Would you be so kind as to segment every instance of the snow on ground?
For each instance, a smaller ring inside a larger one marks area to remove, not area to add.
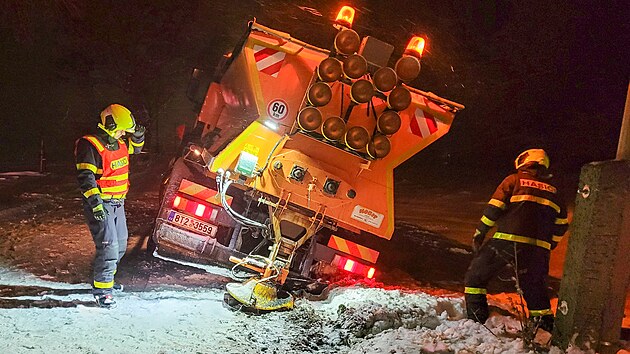
[[[117,295],[118,307],[110,310],[97,308],[90,293],[90,263],[93,256],[93,243],[83,219],[73,177],[68,181],[62,178],[43,185],[26,182],[18,186],[11,180],[0,180],[1,201],[0,211],[0,353],[287,353],[529,353],[518,336],[519,322],[509,315],[517,301],[511,294],[493,294],[489,299],[492,306],[502,314],[493,316],[485,327],[465,319],[461,291],[461,277],[470,259],[469,251],[456,242],[418,226],[425,223],[398,223],[394,240],[381,246],[383,263],[390,266],[379,283],[356,286],[349,282],[332,290],[325,301],[297,300],[294,311],[254,315],[232,311],[223,305],[224,287],[231,273],[228,269],[207,266],[201,267],[157,257],[147,257],[144,246],[151,229],[158,201],[158,191],[138,192],[129,200],[128,219],[130,234],[128,252],[121,264],[120,280],[129,290]],[[442,223],[451,231],[452,217]],[[542,334],[538,342],[544,343],[549,339]],[[561,354],[560,350],[551,348],[551,354]],[[456,227],[464,233],[468,226]],[[572,349],[568,353],[577,354],[583,352]]]
[[[534,353],[523,348],[523,342],[515,335],[520,325],[513,318],[501,316],[492,317],[487,328],[464,318],[464,306],[462,296],[433,296],[420,291],[389,290],[354,286],[334,288],[327,300],[316,302],[299,298],[293,311],[253,315],[230,310],[223,305],[224,290],[197,288],[122,293],[117,295],[118,307],[109,310],[90,306],[91,295],[85,292],[61,296],[53,295],[21,296],[14,299],[25,300],[43,300],[50,299],[83,303],[75,307],[29,308],[0,308],[0,319],[3,329],[0,333],[0,353],[286,353]],[[18,271],[0,268],[0,284],[7,285],[43,286],[58,289],[87,289],[89,284],[75,285],[45,281]],[[551,353],[562,353],[555,348]]]

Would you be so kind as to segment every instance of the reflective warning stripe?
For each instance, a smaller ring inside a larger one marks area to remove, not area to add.
[[[506,204],[503,202],[497,199],[492,199],[487,203],[494,206],[500,209],[504,209],[506,208]]]
[[[101,193],[99,189],[97,188],[92,188],[82,194],[86,197],[84,198],[89,198],[90,196],[99,194]]]
[[[344,239],[333,235],[330,239],[328,243],[328,247],[338,250],[345,253],[362,259],[371,263],[376,263],[380,252],[366,247]]]
[[[88,170],[96,174],[102,174],[102,170],[97,168],[98,167],[94,165],[89,163],[77,163],[76,166],[77,170]]]
[[[485,216],[484,215],[481,219],[481,222],[486,225],[490,227],[492,227],[494,226],[496,222],[490,219]]]
[[[102,282],[94,281],[93,283],[95,288],[101,289],[105,289],[112,288],[114,284],[114,283],[113,279],[111,282]]]
[[[104,180],[121,181],[128,179],[128,173],[125,173],[120,175],[116,175],[105,177],[105,176],[100,178],[100,180]]]
[[[554,235],[553,237],[552,235],[552,241],[555,242],[559,243],[562,240],[563,236],[558,236]]]
[[[219,206],[222,206],[219,192],[210,188],[200,185],[185,179],[183,179],[180,184],[179,191],[180,192]],[[229,206],[231,204],[233,197],[226,195],[226,199]]]
[[[465,287],[465,294],[487,294],[487,289],[483,288]]]
[[[555,220],[555,224],[558,225],[563,225],[568,224],[568,219],[566,218],[556,218]]]
[[[128,189],[128,185],[127,183],[123,183],[125,184],[115,186],[107,187],[101,186],[101,189],[102,193],[113,194],[111,193],[122,192],[126,192]]]
[[[529,310],[530,317],[535,317],[549,315],[553,315],[553,311],[550,309],[545,309],[541,310]]]
[[[529,237],[522,236],[498,232],[494,234],[493,238],[528,244],[538,246],[549,250],[551,247],[550,243],[545,241]]]
[[[258,71],[259,71],[277,78],[280,70],[284,62],[285,57],[286,53],[278,50],[258,45],[254,45],[253,49],[254,53],[254,57]]]
[[[122,193],[124,194],[101,194],[101,198],[104,200],[117,199],[123,199],[126,197],[126,193]]]
[[[128,153],[133,155],[136,149],[136,148],[140,148],[143,147],[144,143],[144,141],[143,141],[140,143],[136,143],[129,139]]]
[[[86,139],[92,143],[97,149],[99,153],[103,152],[105,149],[105,147],[103,145],[96,137],[92,136],[85,136],[85,140]]]
[[[543,205],[552,207],[557,213],[560,213],[560,207],[556,204],[549,200],[545,198],[538,197],[531,195],[515,195],[510,198],[510,202],[515,202],[528,201],[537,203]]]
[[[425,111],[417,107],[413,117],[410,121],[410,129],[413,134],[422,137],[420,138],[425,138],[438,131],[438,126],[435,117],[430,113]]]
[[[135,147],[141,147],[143,146],[145,142],[143,141],[139,143],[135,143],[133,140],[129,140],[130,144],[131,145]]]

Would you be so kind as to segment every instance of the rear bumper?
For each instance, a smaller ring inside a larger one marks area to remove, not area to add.
[[[232,264],[229,260],[230,256],[240,257],[244,257],[244,254],[221,244],[214,238],[209,236],[197,234],[193,232],[181,229],[171,224],[166,220],[158,218],[157,222],[155,236],[160,253],[164,252],[173,257],[205,263],[215,263],[227,265]]]

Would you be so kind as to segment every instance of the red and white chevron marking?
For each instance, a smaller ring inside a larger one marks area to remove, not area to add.
[[[258,71],[265,73],[274,77],[278,77],[278,74],[284,62],[285,57],[286,53],[273,49],[257,45],[254,45],[254,56],[256,64]]]
[[[417,108],[414,115],[411,120],[410,124],[410,128],[412,133],[421,137],[425,138],[434,133],[438,130],[437,124],[435,118],[429,113],[419,108]]]

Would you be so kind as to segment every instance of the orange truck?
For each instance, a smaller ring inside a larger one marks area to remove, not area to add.
[[[344,6],[333,23],[337,31],[328,50],[298,40],[288,34],[251,21],[242,40],[231,53],[225,55],[201,102],[195,126],[185,133],[181,155],[174,162],[164,181],[160,208],[150,245],[158,254],[201,263],[212,263],[250,271],[245,281],[227,284],[229,301],[258,310],[284,309],[293,307],[293,296],[282,289],[289,279],[313,279],[315,269],[336,269],[372,279],[377,273],[379,250],[365,246],[370,238],[391,239],[394,230],[393,169],[447,133],[461,105],[408,85],[419,75],[424,38],[414,36],[393,67],[388,66],[395,47],[373,37],[361,37],[352,28],[354,9]],[[199,87],[197,71],[193,71],[192,87]]]

